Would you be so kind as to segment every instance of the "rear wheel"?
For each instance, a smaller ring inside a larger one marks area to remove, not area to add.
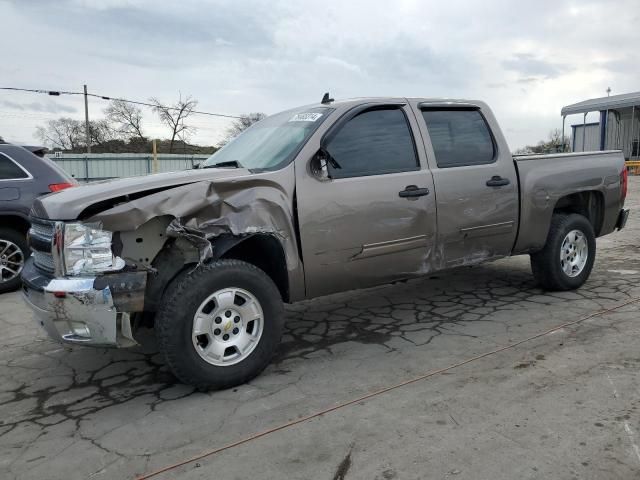
[[[236,260],[221,260],[197,268],[167,290],[155,323],[159,347],[174,374],[185,383],[193,385],[202,390],[227,388],[244,383],[261,373],[269,363],[279,344],[283,329],[284,311],[279,291],[274,283],[263,271],[248,263]]]
[[[547,290],[569,290],[578,288],[584,284],[590,275],[595,260],[596,248],[595,236],[592,225],[584,216],[577,214],[558,214],[553,215],[546,243],[543,249],[531,255],[531,263],[533,274],[540,286]]]
[[[25,261],[28,256],[29,248],[24,234],[16,230],[7,228],[0,228],[0,293],[17,289],[21,283],[20,274],[24,266]]]

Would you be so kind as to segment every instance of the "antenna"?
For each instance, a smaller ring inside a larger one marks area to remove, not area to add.
[[[334,101],[334,99],[332,98],[330,98],[330,96],[329,92],[326,92],[323,97],[321,103],[324,104],[328,104]]]

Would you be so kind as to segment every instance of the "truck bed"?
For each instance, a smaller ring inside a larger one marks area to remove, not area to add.
[[[620,176],[625,167],[623,153],[618,150],[607,151],[513,156],[520,187],[520,229],[513,254],[525,253],[542,247],[546,240],[546,230],[539,227],[549,224],[554,207],[560,199],[569,195],[576,195],[582,192],[596,192],[596,197],[601,204],[603,218],[601,227],[595,233],[600,236],[610,233],[614,230],[620,205]]]

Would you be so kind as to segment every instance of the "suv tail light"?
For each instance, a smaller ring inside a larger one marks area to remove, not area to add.
[[[51,192],[55,192],[63,190],[74,186],[74,184],[72,183],[64,182],[66,183],[61,183],[49,184],[49,188]]]
[[[620,175],[620,179],[621,183],[620,185],[621,191],[621,200],[623,203],[626,198],[628,189],[628,170],[626,166],[625,166],[622,171]]]

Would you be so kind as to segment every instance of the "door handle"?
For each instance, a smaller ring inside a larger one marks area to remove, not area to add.
[[[497,187],[509,185],[510,183],[509,179],[504,178],[499,176],[493,176],[491,179],[486,182],[486,185],[490,187]]]
[[[405,190],[399,192],[399,196],[403,198],[407,198],[424,196],[430,193],[428,188],[419,188],[415,185],[410,185],[406,187],[405,186]]]

